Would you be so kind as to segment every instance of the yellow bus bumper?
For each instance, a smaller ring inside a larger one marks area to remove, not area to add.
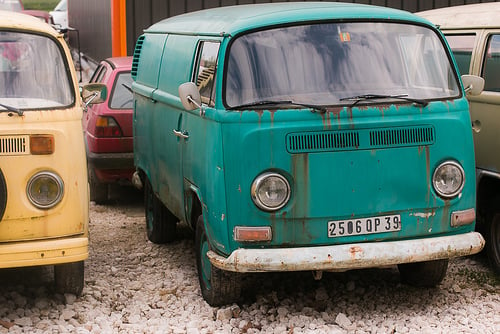
[[[0,244],[0,268],[8,268],[58,264],[82,261],[88,258],[88,237],[77,237],[75,238],[55,239],[51,240],[29,241]]]

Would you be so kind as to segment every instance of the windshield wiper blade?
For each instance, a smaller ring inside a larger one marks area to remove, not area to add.
[[[13,112],[14,112],[20,116],[23,116],[24,112],[23,110],[1,103],[0,102],[0,107],[3,107],[6,111]],[[0,112],[2,111],[1,109]]]
[[[130,93],[134,93],[133,92],[132,88],[128,85],[124,83],[122,83],[122,86],[127,89]]]
[[[326,107],[321,105],[317,105],[311,104],[301,103],[290,100],[261,100],[263,101],[258,101],[240,105],[228,108],[230,110],[235,110],[248,108],[253,107],[275,106],[276,105],[290,105],[302,107],[319,111],[323,113],[326,112]]]
[[[428,103],[427,101],[419,99],[410,98],[407,94],[393,95],[370,94],[362,94],[364,95],[360,95],[349,97],[347,97],[339,99],[341,101],[354,101],[351,107],[355,106],[357,104],[362,101],[368,100],[385,99],[400,99],[414,103],[418,104],[425,107]]]

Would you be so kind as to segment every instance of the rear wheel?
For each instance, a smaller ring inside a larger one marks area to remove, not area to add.
[[[493,269],[500,275],[500,213],[496,213],[490,223],[486,231],[486,251],[491,264]]]
[[[79,262],[60,264],[54,266],[54,274],[56,289],[59,293],[70,293],[79,296],[83,290],[84,282],[84,261],[79,261]]]
[[[158,198],[152,189],[151,184],[146,179],[144,193],[144,202],[147,234],[147,236],[150,241],[158,244],[170,242],[175,240],[177,219],[163,204]]]
[[[413,286],[422,287],[433,287],[439,284],[443,280],[446,275],[448,264],[448,259],[437,260],[413,263],[399,264],[398,267],[402,282]]]
[[[198,276],[201,290],[203,297],[208,304],[212,306],[220,306],[232,303],[239,299],[241,292],[241,279],[237,273],[224,271],[212,265],[206,254],[210,250],[210,246],[204,226],[203,217],[200,215],[197,221],[195,242],[196,250],[196,256]]]
[[[89,174],[90,196],[90,200],[95,202],[97,204],[101,204],[105,203],[108,199],[108,191],[109,187],[108,184],[102,183],[99,181],[93,168],[88,165]]]

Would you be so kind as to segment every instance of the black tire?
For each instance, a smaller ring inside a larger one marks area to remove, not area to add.
[[[90,197],[90,201],[94,201],[97,204],[101,204],[105,203],[108,199],[109,185],[104,183],[100,183],[95,173],[94,169],[89,166],[88,165],[89,175]]]
[[[1,221],[5,212],[5,210],[7,202],[7,189],[5,179],[1,169],[0,170],[0,221]]]
[[[491,220],[487,227],[485,232],[486,246],[486,251],[493,270],[498,274],[500,274],[500,213],[496,213]]]
[[[83,290],[84,284],[84,261],[79,261],[79,262],[60,264],[54,266],[54,274],[56,289],[57,292],[62,293],[70,293],[79,296]]]
[[[176,231],[177,219],[164,205],[155,194],[149,182],[146,179],[144,193],[144,203],[147,234],[148,240],[157,244],[161,244],[174,241],[176,236]]]
[[[208,304],[215,307],[230,304],[235,302],[240,298],[241,292],[241,278],[239,274],[231,272],[224,271],[212,265],[209,260],[206,254],[210,247],[204,226],[203,217],[199,216],[196,227],[196,235],[195,239],[196,255],[197,268],[200,287],[203,297]]]
[[[439,284],[443,280],[446,275],[448,264],[448,259],[440,259],[442,260],[437,260],[413,263],[399,264],[398,267],[400,273],[401,281],[407,284],[418,287],[433,287]]]

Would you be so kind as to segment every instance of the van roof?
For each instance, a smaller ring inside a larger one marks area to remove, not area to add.
[[[4,29],[6,28],[10,29],[23,30],[36,31],[41,32],[55,36],[60,34],[53,28],[38,18],[33,16],[16,12],[10,11],[4,11],[0,10],[0,29]]]
[[[442,29],[484,28],[496,28],[500,27],[500,5],[499,1],[494,3],[484,3],[456,6],[424,11],[415,14],[427,19],[437,25]]]
[[[408,12],[389,8],[349,3],[321,2],[291,2],[287,3],[275,3],[229,6],[203,10],[175,16],[161,21],[146,29],[146,33],[169,33],[203,35],[234,35],[243,31],[266,26],[296,22],[308,22],[317,20],[354,19],[374,19],[385,20],[389,19],[407,21],[429,22]]]

